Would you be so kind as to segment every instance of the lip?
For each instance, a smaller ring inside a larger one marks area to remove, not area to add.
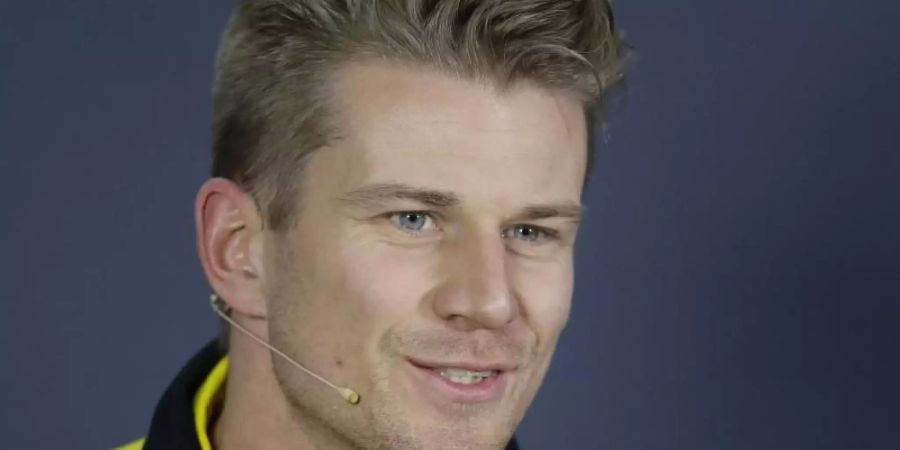
[[[474,362],[424,362],[411,359],[406,359],[417,385],[417,391],[422,392],[439,405],[445,405],[451,403],[469,404],[496,401],[503,397],[511,374],[512,366],[505,364]],[[487,378],[478,383],[466,385],[452,382],[442,377],[435,368],[448,367],[459,368],[472,371],[482,371],[491,370],[496,371],[495,375]]]
[[[515,367],[514,365],[502,362],[452,361],[431,361],[412,358],[408,358],[409,362],[415,366],[426,369],[445,368],[458,368],[473,371],[488,371],[507,372],[512,371]]]

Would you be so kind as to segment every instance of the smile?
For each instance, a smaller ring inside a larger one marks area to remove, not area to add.
[[[493,370],[483,371],[473,371],[457,368],[437,368],[436,370],[440,376],[454,383],[468,385],[479,383],[485,379],[491,377],[495,376],[499,373]]]
[[[494,364],[455,362],[428,362],[413,360],[408,360],[416,387],[416,391],[424,394],[439,405],[444,405],[448,403],[481,403],[499,400],[504,396],[509,379],[512,374],[513,367],[502,364]]]

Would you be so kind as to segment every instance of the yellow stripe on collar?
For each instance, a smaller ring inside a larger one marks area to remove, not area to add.
[[[141,439],[136,440],[125,445],[114,448],[113,450],[142,450],[144,445],[145,439],[141,438]]]
[[[200,388],[195,395],[193,405],[195,427],[201,450],[212,450],[212,446],[208,433],[209,421],[212,414],[212,402],[222,387],[227,377],[229,363],[227,355],[221,359],[207,376]]]

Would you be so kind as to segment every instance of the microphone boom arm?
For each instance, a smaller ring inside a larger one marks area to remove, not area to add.
[[[231,308],[220,298],[215,294],[211,294],[210,299],[212,310],[231,325],[243,333],[310,376],[332,388],[339,393],[346,402],[351,405],[356,405],[360,403],[361,399],[359,394],[355,391],[349,388],[335,385],[324,378],[304,367],[287,355],[270,344],[264,339],[240,324],[231,317]]]

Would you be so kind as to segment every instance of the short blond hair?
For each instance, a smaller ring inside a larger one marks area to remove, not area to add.
[[[231,179],[253,195],[267,227],[277,230],[289,228],[298,210],[298,188],[306,157],[327,143],[335,129],[329,122],[327,86],[336,67],[349,61],[369,57],[426,66],[460,76],[493,83],[501,89],[524,79],[544,87],[569,91],[582,99],[589,115],[602,100],[604,92],[621,77],[622,42],[616,33],[612,11],[608,0],[241,0],[237,6],[224,34],[218,56],[214,88],[213,123],[213,175]]]

